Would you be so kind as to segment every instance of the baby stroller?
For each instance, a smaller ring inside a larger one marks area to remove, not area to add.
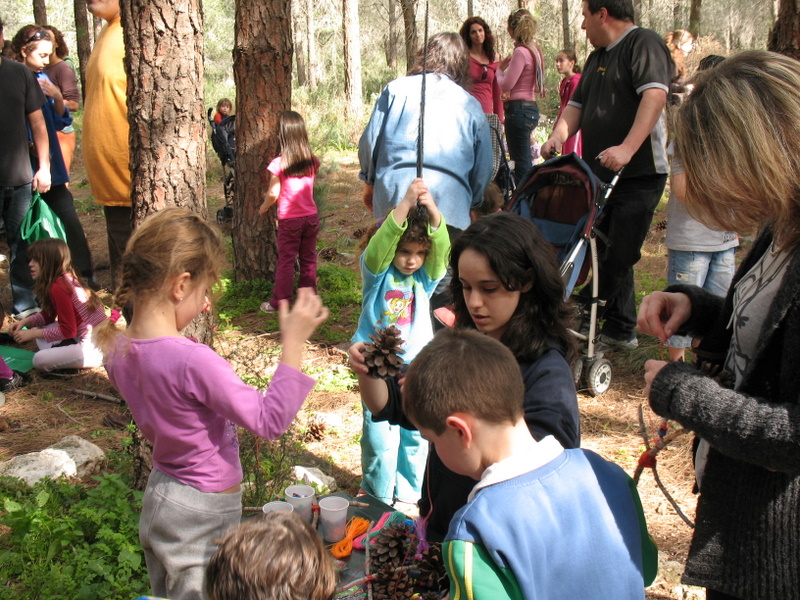
[[[602,183],[584,161],[574,153],[548,160],[533,167],[520,182],[507,210],[532,220],[539,228],[547,240],[556,248],[562,277],[568,299],[576,286],[584,283],[591,267],[591,295],[587,309],[582,309],[582,321],[588,324],[588,331],[572,331],[581,344],[580,356],[574,366],[573,371],[576,388],[585,389],[593,396],[602,394],[609,389],[612,375],[611,363],[594,350],[598,321],[598,258],[596,237],[601,234],[595,229],[606,203],[622,171],[616,173],[610,184]]]
[[[220,226],[232,220],[233,214],[233,200],[235,193],[235,157],[236,147],[235,124],[235,115],[231,115],[224,118],[218,123],[214,123],[213,116],[214,108],[209,108],[207,114],[208,119],[212,129],[211,138],[212,145],[221,162],[223,173],[223,186],[225,202],[225,206],[217,211],[217,221]]]

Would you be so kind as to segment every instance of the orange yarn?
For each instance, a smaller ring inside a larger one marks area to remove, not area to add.
[[[346,526],[345,537],[340,541],[334,544],[331,548],[331,554],[336,558],[344,558],[350,556],[353,550],[353,542],[355,538],[367,532],[370,524],[369,520],[359,517],[352,517]]]

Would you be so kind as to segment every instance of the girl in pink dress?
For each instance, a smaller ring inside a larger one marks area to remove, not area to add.
[[[558,73],[564,77],[559,86],[560,104],[560,108],[555,122],[557,122],[572,96],[577,87],[581,77],[581,69],[577,62],[577,57],[573,51],[564,49],[558,52],[556,59],[556,68]],[[562,150],[562,154],[568,154],[574,152],[580,157],[582,153],[581,131],[578,131],[564,143]]]

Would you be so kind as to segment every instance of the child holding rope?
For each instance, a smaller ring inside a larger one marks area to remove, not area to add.
[[[114,299],[119,307],[133,306],[133,319],[124,333],[109,325],[98,331],[110,380],[128,404],[136,424],[153,446],[153,466],[143,498],[139,532],[153,595],[174,600],[204,599],[205,568],[215,549],[213,542],[241,520],[241,472],[236,429],[237,425],[271,440],[282,434],[291,423],[315,381],[299,371],[305,341],[328,314],[313,291],[301,287],[293,310],[285,300],[279,304],[282,351],[281,360],[266,393],[252,388],[241,381],[229,364],[209,347],[186,338],[179,333],[198,315],[209,309],[208,291],[218,280],[225,249],[220,236],[198,215],[186,209],[170,208],[151,216],[133,233],[122,261],[121,282]]]
[[[451,584],[451,598],[473,598],[477,600],[497,600],[517,598],[582,599],[601,597],[619,600],[643,600],[645,586],[655,578],[658,554],[647,532],[638,495],[629,476],[619,467],[588,450],[566,449],[551,435],[535,441],[525,423],[522,402],[525,390],[515,357],[508,348],[495,339],[470,330],[445,329],[422,350],[408,371],[403,390],[403,409],[450,470],[480,481],[472,490],[467,504],[454,515],[442,550]]]
[[[524,380],[525,390],[522,406],[529,431],[537,441],[551,434],[565,448],[580,447],[579,411],[570,363],[575,355],[574,340],[568,329],[573,312],[564,301],[564,289],[554,251],[533,223],[518,215],[502,212],[480,218],[461,234],[454,244],[451,254],[453,277],[451,285],[456,327],[474,329],[501,342],[513,352]],[[445,466],[434,446],[430,454],[420,502],[420,514],[426,517],[429,531],[444,536],[454,513],[466,503],[470,491],[477,482],[473,478],[455,473]],[[350,364],[358,376],[362,399],[377,419],[415,429],[403,413],[399,383],[396,379],[385,381],[368,376],[363,355],[363,344],[357,343],[350,348]]]
[[[403,359],[408,365],[420,349],[434,336],[429,315],[429,299],[445,272],[450,243],[444,219],[423,180],[418,178],[413,180],[403,199],[375,231],[361,257],[361,270],[363,282],[363,304],[358,329],[353,337],[353,342],[367,342],[376,329],[395,326],[405,341]],[[385,423],[374,423],[369,409],[365,406],[362,442],[362,490],[388,503],[395,501],[414,505],[419,497],[427,455],[427,445],[415,431],[403,430]]]

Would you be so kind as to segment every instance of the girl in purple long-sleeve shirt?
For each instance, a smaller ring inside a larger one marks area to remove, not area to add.
[[[299,371],[304,342],[328,315],[319,298],[308,288],[299,289],[295,306],[290,312],[287,300],[279,304],[282,347],[281,362],[266,393],[243,384],[230,365],[210,348],[181,336],[180,331],[209,307],[207,292],[218,279],[224,247],[217,233],[190,210],[174,208],[157,213],[140,226],[131,239],[122,262],[121,282],[114,299],[119,307],[133,307],[134,317],[126,330],[120,333],[112,323],[98,331],[99,344],[104,351],[109,378],[128,404],[138,427],[153,446],[153,467],[143,499],[140,533],[153,595],[174,600],[205,598],[204,571],[215,549],[214,540],[241,520],[241,471],[236,430],[237,425],[266,438],[276,438],[287,429],[315,382]]]

